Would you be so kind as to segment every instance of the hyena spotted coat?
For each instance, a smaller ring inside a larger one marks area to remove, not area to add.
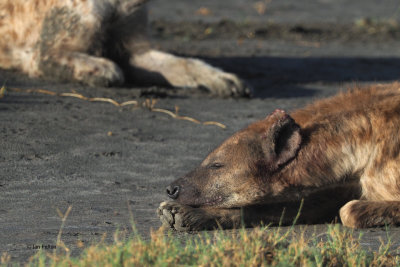
[[[357,228],[400,224],[400,82],[387,85],[377,85],[362,89],[357,88],[330,98],[318,101],[289,115],[281,110],[277,110],[262,120],[254,123],[230,137],[215,150],[193,171],[172,183],[167,189],[168,196],[175,201],[162,202],[157,212],[163,224],[181,231],[207,229],[219,226],[226,228],[239,226],[242,221],[247,225],[279,222],[283,208],[287,208],[283,223],[291,223],[299,207],[299,202],[304,198],[304,206],[301,212],[300,222],[305,223],[331,222],[338,215],[345,226]]]
[[[121,84],[125,81],[141,84],[164,85],[183,87],[203,88],[209,90],[212,94],[224,96],[236,96],[247,95],[251,92],[235,75],[221,71],[197,59],[177,57],[151,48],[146,38],[147,13],[145,4],[148,0],[0,0],[0,68],[19,70],[33,77],[41,77],[65,81],[72,81],[79,82],[93,86],[108,86]]]

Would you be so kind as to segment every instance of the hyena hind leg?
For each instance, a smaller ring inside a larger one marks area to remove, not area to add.
[[[105,58],[92,56],[84,53],[63,51],[42,57],[39,64],[39,68],[41,72],[45,77],[49,77],[63,81],[75,81],[92,86],[104,86],[121,85],[124,81],[124,77],[123,73],[117,64],[110,60]]]
[[[340,210],[340,217],[343,225],[354,228],[361,228],[376,227],[388,225],[400,225],[400,201],[372,201],[356,200],[352,200],[343,206]]]
[[[245,85],[236,75],[225,72],[217,68],[211,66],[200,60],[192,58],[183,58],[167,53],[155,50],[148,50],[141,53],[133,54],[130,60],[132,71],[131,75],[135,82],[143,83],[156,82],[161,83],[166,82],[170,85],[176,87],[203,88],[207,90],[213,95],[226,96],[247,96],[251,94],[250,88]]]

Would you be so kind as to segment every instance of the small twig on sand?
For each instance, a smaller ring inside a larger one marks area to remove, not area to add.
[[[74,89],[72,93],[58,93],[51,91],[43,89],[30,89],[10,88],[11,91],[17,92],[34,93],[45,94],[53,96],[70,97],[78,98],[85,101],[94,102],[107,102],[113,104],[114,106],[121,107],[129,105],[133,105],[139,108],[139,102],[135,100],[131,100],[120,103],[110,98],[104,98],[98,97],[90,98],[76,92]],[[142,103],[142,107],[146,108],[152,112],[157,112],[164,113],[170,116],[175,119],[186,120],[197,124],[210,125],[214,125],[224,129],[227,127],[223,124],[215,121],[210,121],[202,122],[194,118],[186,116],[182,116],[178,115],[179,107],[175,105],[175,113],[171,111],[164,109],[159,108],[155,108],[155,104],[157,103],[157,99],[147,99]],[[4,85],[0,90],[0,98],[4,97],[5,89]]]

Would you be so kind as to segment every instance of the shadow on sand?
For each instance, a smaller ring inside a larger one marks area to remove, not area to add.
[[[206,58],[205,60],[211,64],[218,66],[226,70],[237,74],[248,82],[255,90],[255,97],[263,98],[268,97],[284,98],[289,97],[309,97],[315,95],[316,90],[305,88],[301,85],[312,83],[320,83],[324,84],[352,82],[389,82],[399,79],[400,75],[400,58],[378,58],[356,57],[322,57],[298,58],[276,57],[233,57],[229,58]]]

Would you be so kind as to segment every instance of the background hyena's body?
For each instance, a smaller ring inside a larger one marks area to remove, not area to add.
[[[105,86],[122,84],[125,80],[136,83],[147,84],[160,84],[181,87],[201,87],[210,90],[212,94],[225,95],[244,95],[250,92],[234,74],[226,73],[199,60],[189,58],[185,59],[151,49],[146,39],[147,15],[145,4],[146,0],[1,0],[0,5],[0,68],[22,70],[32,77],[42,77],[66,81],[75,81],[95,86]]]
[[[286,209],[285,222],[290,223],[297,211],[301,199],[305,200],[300,221],[306,223],[329,222],[339,215],[344,225],[352,227],[369,227],[400,223],[400,83],[388,85],[376,86],[363,89],[357,89],[320,101],[294,112],[289,116],[283,111],[277,110],[266,118],[253,124],[229,138],[206,158],[198,168],[184,177],[173,182],[167,189],[167,194],[176,201],[161,203],[158,213],[163,223],[179,230],[212,228],[217,226],[217,222],[223,227],[233,227],[239,225],[242,219],[247,224],[278,222],[284,206]]]

